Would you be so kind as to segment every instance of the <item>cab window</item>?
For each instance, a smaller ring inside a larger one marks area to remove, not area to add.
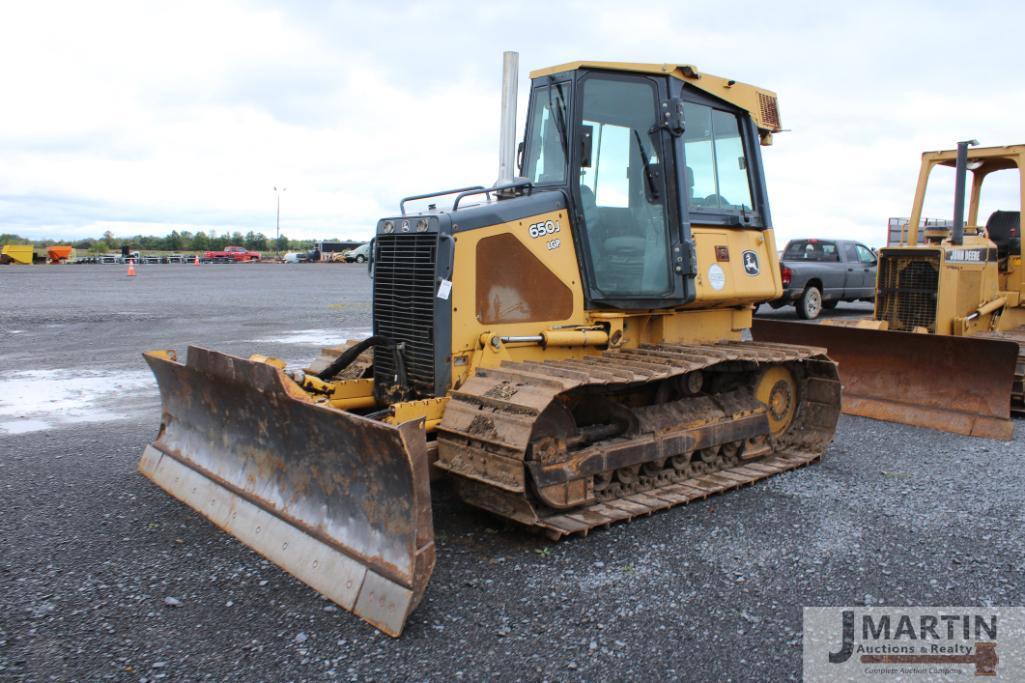
[[[692,102],[684,102],[684,112],[686,127],[684,138],[686,165],[685,171],[691,210],[702,212],[731,212],[750,211],[752,207],[752,198],[747,160],[739,120],[735,114]]]
[[[527,155],[524,161],[523,173],[534,185],[563,184],[566,178],[566,154],[567,148],[564,135],[567,117],[570,83],[555,83],[534,89],[525,150]]]

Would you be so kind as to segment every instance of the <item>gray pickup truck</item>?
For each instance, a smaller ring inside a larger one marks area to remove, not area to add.
[[[789,241],[781,257],[781,273],[784,290],[781,298],[768,302],[774,309],[793,304],[800,319],[813,319],[819,316],[822,309],[833,309],[839,301],[873,301],[876,281],[877,258],[874,252],[863,244],[849,240],[798,239]]]

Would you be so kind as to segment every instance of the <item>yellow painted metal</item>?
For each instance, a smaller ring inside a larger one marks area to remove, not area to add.
[[[284,360],[260,354],[252,354],[249,358],[250,361],[267,364],[282,370],[286,368],[287,364]]]
[[[347,398],[332,398],[328,400],[332,407],[342,410],[354,410],[372,408],[377,405],[376,399],[372,396],[367,396]]]
[[[698,272],[696,278],[697,298],[688,308],[708,308],[712,306],[734,306],[775,299],[782,295],[783,290],[773,230],[742,230],[705,227],[699,225],[691,228],[697,254]],[[752,251],[757,255],[760,266],[758,275],[749,275],[744,268],[743,255],[744,251]],[[716,280],[719,287],[713,286],[710,271],[714,266],[721,275],[722,280]],[[724,248],[729,260],[718,260],[717,249],[722,252]]]
[[[772,91],[752,85],[702,72],[692,65],[680,64],[664,64],[588,61],[576,61],[532,71],[529,75],[533,79],[583,68],[639,73],[663,76],[667,75],[684,81],[712,95],[742,108],[750,113],[759,130],[763,144],[771,144],[772,133],[781,132],[776,94]]]
[[[609,343],[609,333],[602,329],[547,329],[540,333],[544,340],[544,347],[603,347]]]
[[[775,435],[782,434],[788,428],[794,417],[798,403],[797,384],[790,370],[783,366],[772,366],[762,373],[756,386],[755,394],[757,399],[767,407],[767,415],[771,432]]]
[[[937,166],[956,167],[956,149],[923,153],[911,217],[901,244],[880,250],[876,304],[872,320],[833,325],[860,329],[838,330],[833,326],[812,326],[762,321],[754,329],[755,339],[787,343],[807,343],[827,347],[831,358],[837,361],[844,388],[843,412],[988,438],[1010,439],[1013,428],[1010,410],[1023,411],[1021,388],[1021,329],[1025,324],[1025,272],[1020,251],[1005,243],[1003,257],[985,229],[986,218],[979,215],[985,179],[996,171],[1018,171],[1019,203],[1001,209],[1025,211],[1025,145],[968,149],[968,168],[971,172],[971,190],[962,243],[954,244],[948,229],[928,228],[921,243],[917,242],[929,181]]]
[[[927,234],[926,244],[918,244],[918,227],[922,220],[926,194],[931,174],[937,166],[956,166],[956,149],[923,153],[906,242],[899,246],[884,248],[880,259],[899,258],[906,254],[931,252],[940,264],[936,300],[934,333],[948,335],[969,336],[1013,329],[1023,324],[1023,317],[1010,311],[1020,307],[1025,286],[1025,275],[1020,252],[1009,254],[1004,267],[995,261],[972,262],[951,259],[956,250],[997,248],[981,227],[979,213],[984,182],[991,173],[1003,170],[1018,170],[1020,191],[1019,204],[1016,208],[1021,211],[1025,206],[1025,145],[968,148],[968,160],[971,171],[971,190],[962,245],[954,245],[946,234],[935,236]],[[881,312],[877,310],[874,317],[881,318]]]
[[[446,396],[402,402],[391,405],[391,414],[383,420],[394,425],[402,424],[411,420],[424,419],[424,427],[427,432],[433,432],[442,419],[445,408],[450,398]]]
[[[457,234],[456,239],[452,294],[452,386],[460,386],[480,367],[499,367],[502,362],[560,360],[601,353],[604,346],[594,344],[600,337],[581,338],[581,329],[601,327],[616,346],[635,348],[641,344],[662,342],[740,340],[743,330],[750,328],[753,304],[778,297],[782,290],[773,230],[725,229],[699,225],[693,227],[698,263],[697,296],[694,302],[677,309],[638,311],[586,311],[576,249],[567,211],[561,210]],[[566,318],[555,320],[482,324],[476,312],[477,246],[483,240],[508,233],[516,237],[572,294],[572,309]],[[528,226],[550,220],[561,225],[558,248],[549,248],[546,239],[531,238]],[[541,336],[553,341],[546,344],[491,344],[492,337]],[[756,252],[760,266],[758,275],[748,275],[743,268],[743,252]],[[709,281],[709,269],[713,264],[723,271],[717,290]],[[718,260],[716,248],[724,248],[730,260]]]
[[[23,245],[9,244],[3,246],[0,254],[8,256],[13,263],[19,264],[30,265],[33,263],[34,249],[32,245]]]
[[[373,379],[349,379],[328,383],[331,388],[329,402],[333,407],[345,410],[349,410],[374,407],[376,403],[374,396]],[[312,378],[308,374],[307,379]]]

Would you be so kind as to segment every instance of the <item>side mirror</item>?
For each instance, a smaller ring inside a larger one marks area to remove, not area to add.
[[[589,125],[582,125],[580,128],[581,152],[581,168],[590,168],[592,165],[593,143],[593,126]]]

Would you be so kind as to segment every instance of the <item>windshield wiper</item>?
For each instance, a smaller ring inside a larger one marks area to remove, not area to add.
[[[638,130],[634,127],[633,132],[636,139],[647,185],[653,200],[657,200],[659,195],[654,179],[651,165]]]
[[[564,105],[564,99],[561,84],[555,83],[548,86],[548,99],[549,111],[551,111],[555,121],[557,129],[560,135],[560,145],[564,154],[564,162],[567,162],[569,156],[566,127],[563,109]],[[559,108],[557,112],[553,104],[552,95],[553,86],[558,89]]]

